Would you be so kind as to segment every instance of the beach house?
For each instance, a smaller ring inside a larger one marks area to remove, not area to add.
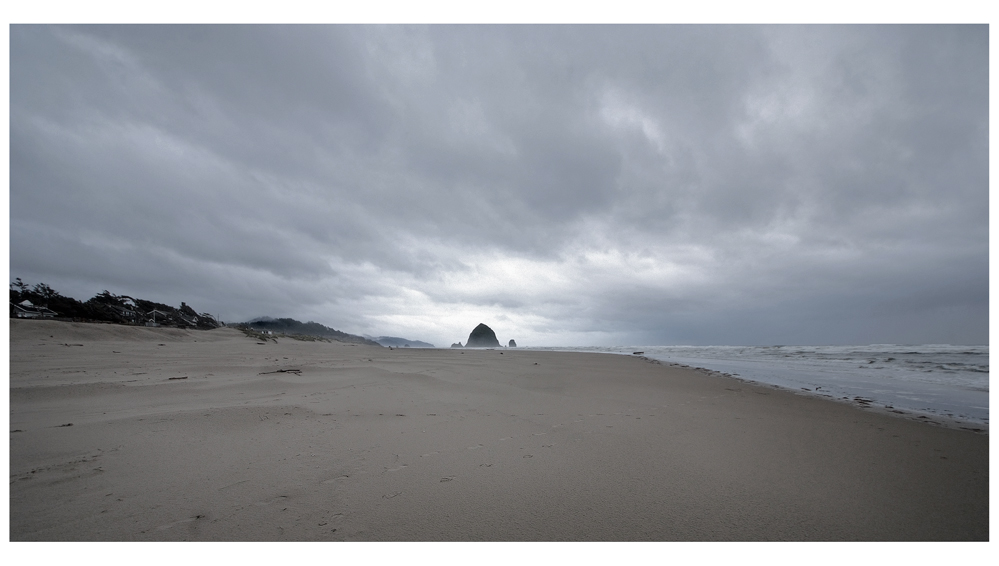
[[[44,306],[37,306],[33,304],[28,300],[24,300],[19,303],[11,303],[11,317],[16,318],[51,318],[59,315],[55,312]]]

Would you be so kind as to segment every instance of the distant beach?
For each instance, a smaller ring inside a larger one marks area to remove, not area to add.
[[[392,349],[360,344],[255,339],[229,327],[205,331],[30,320],[10,320],[10,540],[213,540],[520,541],[989,540],[988,435],[924,423],[667,363],[645,357],[523,349]]]

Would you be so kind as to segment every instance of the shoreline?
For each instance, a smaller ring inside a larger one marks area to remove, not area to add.
[[[861,395],[845,396],[838,396],[822,391],[770,382],[743,376],[735,373],[688,363],[678,362],[652,357],[643,352],[639,353],[596,349],[592,350],[565,349],[556,347],[542,347],[536,351],[556,351],[570,353],[594,353],[638,357],[653,363],[699,371],[736,380],[744,383],[777,389],[805,397],[826,400],[844,404],[867,411],[910,420],[930,425],[967,431],[979,434],[989,434],[990,424],[970,417],[966,418],[932,409],[922,410],[911,407],[897,407],[879,400],[871,399]],[[641,349],[643,347],[626,347],[625,349]]]
[[[10,540],[988,540],[988,436],[902,418],[710,372],[625,356],[518,349],[390,348],[292,340],[260,343],[234,330],[191,331],[80,325],[42,321],[12,321],[10,339]]]
[[[893,418],[899,418],[928,425],[970,432],[976,434],[989,435],[989,424],[949,417],[946,415],[909,409],[903,410],[894,407],[869,402],[858,402],[856,398],[840,397],[809,391],[802,391],[793,388],[754,380],[729,373],[680,363],[667,363],[643,356],[642,358],[654,363],[664,363],[671,366],[710,373],[718,376],[764,387],[770,387],[804,397],[839,403],[867,412],[880,414]]]

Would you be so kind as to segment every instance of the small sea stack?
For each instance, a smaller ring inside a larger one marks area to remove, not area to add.
[[[509,342],[508,347],[517,347],[517,345],[514,339],[511,339]]]

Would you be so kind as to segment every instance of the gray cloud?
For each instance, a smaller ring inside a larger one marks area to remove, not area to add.
[[[82,300],[104,289],[193,306],[235,320],[266,315],[312,319],[350,332],[400,335],[449,345],[482,320],[522,344],[984,342],[988,340],[988,26],[12,26],[10,58],[10,276],[45,282]]]

